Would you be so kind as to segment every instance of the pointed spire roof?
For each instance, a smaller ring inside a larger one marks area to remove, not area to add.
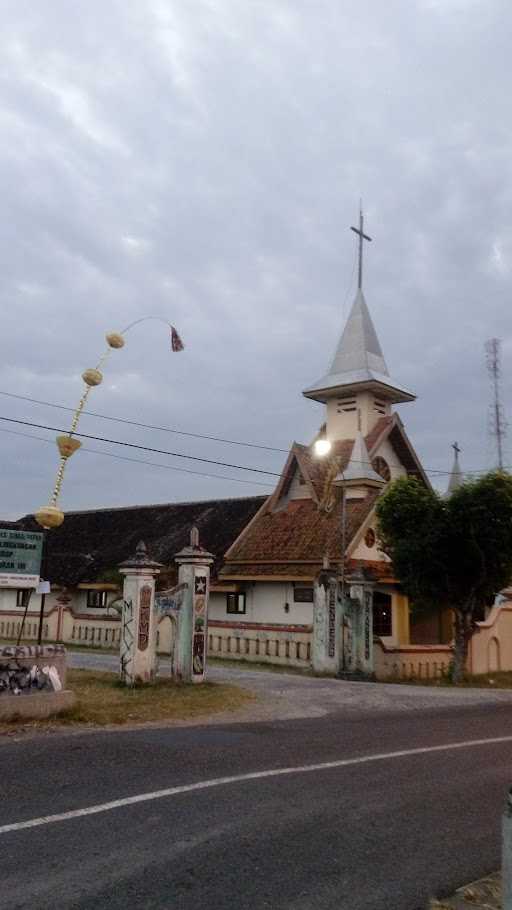
[[[366,388],[372,389],[378,394],[393,402],[413,401],[416,395],[406,390],[391,379],[362,289],[359,288],[328,373],[303,392],[305,397],[324,402],[333,395],[353,394]]]
[[[388,370],[371,316],[362,290],[358,289],[357,293],[339,343],[330,370],[330,374],[344,373],[356,370],[374,370],[379,373],[388,376]]]
[[[459,455],[460,450],[457,443],[454,443],[453,447],[454,451],[454,457],[452,469],[447,489],[446,496],[449,497],[456,489],[462,485],[464,481],[464,477],[461,471],[458,455]]]
[[[345,469],[336,476],[334,483],[352,485],[359,484],[363,485],[368,484],[372,486],[382,486],[384,483],[383,478],[373,469],[365,439],[360,429],[358,430],[349,461]]]

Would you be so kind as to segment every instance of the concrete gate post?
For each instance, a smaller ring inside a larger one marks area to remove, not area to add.
[[[347,580],[350,593],[350,600],[354,607],[352,614],[354,619],[353,639],[352,643],[353,653],[353,666],[356,674],[366,678],[372,678],[374,674],[373,651],[373,582],[367,579],[361,568],[357,568]]]
[[[339,598],[339,588],[336,573],[325,568],[319,574],[314,583],[313,639],[312,646],[312,666],[314,672],[320,675],[336,676],[339,670],[340,664],[341,616],[341,604]]]
[[[120,680],[130,686],[138,682],[148,683],[153,682],[156,675],[156,613],[154,608],[155,580],[161,569],[162,565],[149,559],[145,544],[141,541],[137,546],[135,556],[120,564],[119,571],[124,577],[121,622],[120,657]]]
[[[183,600],[179,615],[174,665],[174,677],[184,682],[201,683],[205,681],[208,632],[208,609],[210,578],[210,568],[214,560],[214,556],[200,546],[198,528],[191,529],[190,544],[178,553],[175,558],[178,568],[178,581],[185,586]]]

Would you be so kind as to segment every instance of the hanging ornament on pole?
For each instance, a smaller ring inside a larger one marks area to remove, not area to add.
[[[125,334],[136,325],[144,321],[151,320],[161,321],[170,328],[171,340],[171,348],[174,353],[184,350],[184,345],[175,327],[162,317],[154,316],[144,316],[131,323],[121,332],[110,332],[106,334],[107,348],[95,367],[86,369],[82,374],[85,387],[78,405],[73,415],[70,431],[67,435],[57,437],[57,444],[60,456],[60,460],[53,492],[49,504],[40,508],[35,514],[35,518],[38,524],[45,529],[60,527],[64,520],[64,512],[57,506],[62,486],[67,460],[80,448],[81,443],[74,437],[84,408],[91,389],[101,384],[103,380],[102,369],[112,350],[117,350],[123,348],[125,344]]]
[[[175,327],[171,325],[171,348],[173,352],[179,352],[184,349],[184,345]]]

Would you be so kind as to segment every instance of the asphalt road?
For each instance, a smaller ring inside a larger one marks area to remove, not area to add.
[[[396,711],[338,707],[321,716],[275,721],[113,732],[62,733],[0,744],[0,845],[1,865],[0,908],[165,908],[171,910],[290,908],[294,910],[425,910],[429,896],[443,894],[498,867],[500,814],[512,772],[512,702],[468,702],[467,706],[447,700],[442,704],[417,702],[417,709]],[[98,807],[101,811],[45,822],[43,817],[87,808]],[[290,773],[247,779],[247,774],[293,768]],[[36,819],[37,826],[5,831],[5,826]],[[470,741],[509,736],[507,742],[467,745]],[[125,799],[150,792],[154,798],[126,804]],[[208,780],[216,785],[172,792]],[[410,752],[450,744],[460,746],[437,751]],[[326,762],[335,766],[306,770]],[[223,783],[218,778],[246,776]],[[104,806],[117,799],[122,805]]]

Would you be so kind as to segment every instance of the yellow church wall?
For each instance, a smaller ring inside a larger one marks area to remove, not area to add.
[[[406,645],[410,643],[410,618],[409,601],[408,596],[400,592],[394,592],[393,597],[394,613],[396,617],[396,622],[397,626],[396,633],[397,645]]]

